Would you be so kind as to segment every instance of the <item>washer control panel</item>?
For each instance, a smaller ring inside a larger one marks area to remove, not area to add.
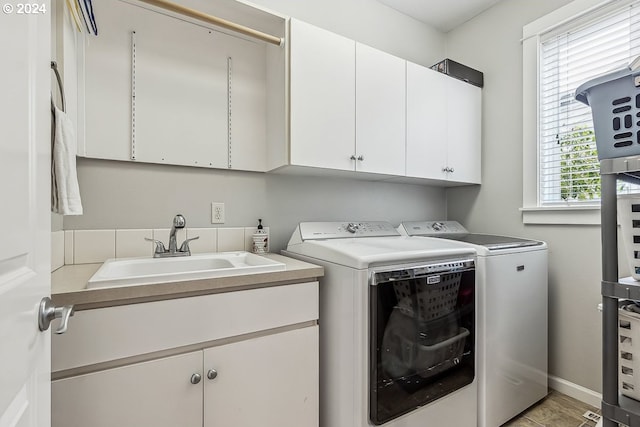
[[[461,224],[456,221],[418,221],[414,222],[403,222],[400,227],[403,228],[407,235],[412,236],[438,236],[436,235],[468,234],[468,232]]]
[[[313,240],[343,238],[377,237],[396,236],[401,235],[390,223],[382,221],[370,221],[360,222],[354,221],[352,222],[304,222],[299,224],[302,240]]]

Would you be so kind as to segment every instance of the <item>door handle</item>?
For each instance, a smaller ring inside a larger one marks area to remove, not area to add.
[[[55,306],[49,297],[44,297],[40,302],[38,318],[39,330],[41,331],[45,331],[49,328],[51,321],[57,318],[61,319],[60,325],[54,332],[57,334],[62,334],[67,331],[69,318],[74,315],[74,307],[73,305],[58,307]]]

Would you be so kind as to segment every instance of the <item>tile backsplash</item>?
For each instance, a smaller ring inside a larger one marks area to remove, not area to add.
[[[64,230],[52,232],[51,246],[52,271],[57,269],[64,265],[94,263],[100,263],[110,258],[119,258],[151,256],[155,246],[152,242],[146,241],[145,237],[161,240],[167,248],[170,229],[111,229],[109,230]],[[252,235],[257,231],[256,227],[233,227],[231,228],[190,228],[178,230],[177,239],[179,246],[187,238],[199,237],[190,243],[191,253],[200,253],[234,251],[252,251]],[[264,231],[268,234],[270,228],[265,226]]]

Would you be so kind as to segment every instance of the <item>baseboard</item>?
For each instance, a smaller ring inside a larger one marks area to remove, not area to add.
[[[594,391],[579,385],[575,384],[563,379],[549,375],[548,380],[549,389],[550,388],[588,404],[595,407],[600,408],[601,406],[602,395]]]

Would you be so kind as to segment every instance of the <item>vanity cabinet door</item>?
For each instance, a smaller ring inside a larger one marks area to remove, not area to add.
[[[254,338],[204,350],[204,427],[232,426],[237,427],[311,427],[318,426],[319,413],[318,404],[319,375],[318,360],[318,326],[312,326],[280,333]],[[208,373],[215,369],[215,374]]]
[[[140,427],[144,426],[165,427],[202,427],[202,381],[196,384],[191,383],[192,374],[202,374],[202,351],[182,355],[160,359],[58,380],[52,382],[52,427]]]

